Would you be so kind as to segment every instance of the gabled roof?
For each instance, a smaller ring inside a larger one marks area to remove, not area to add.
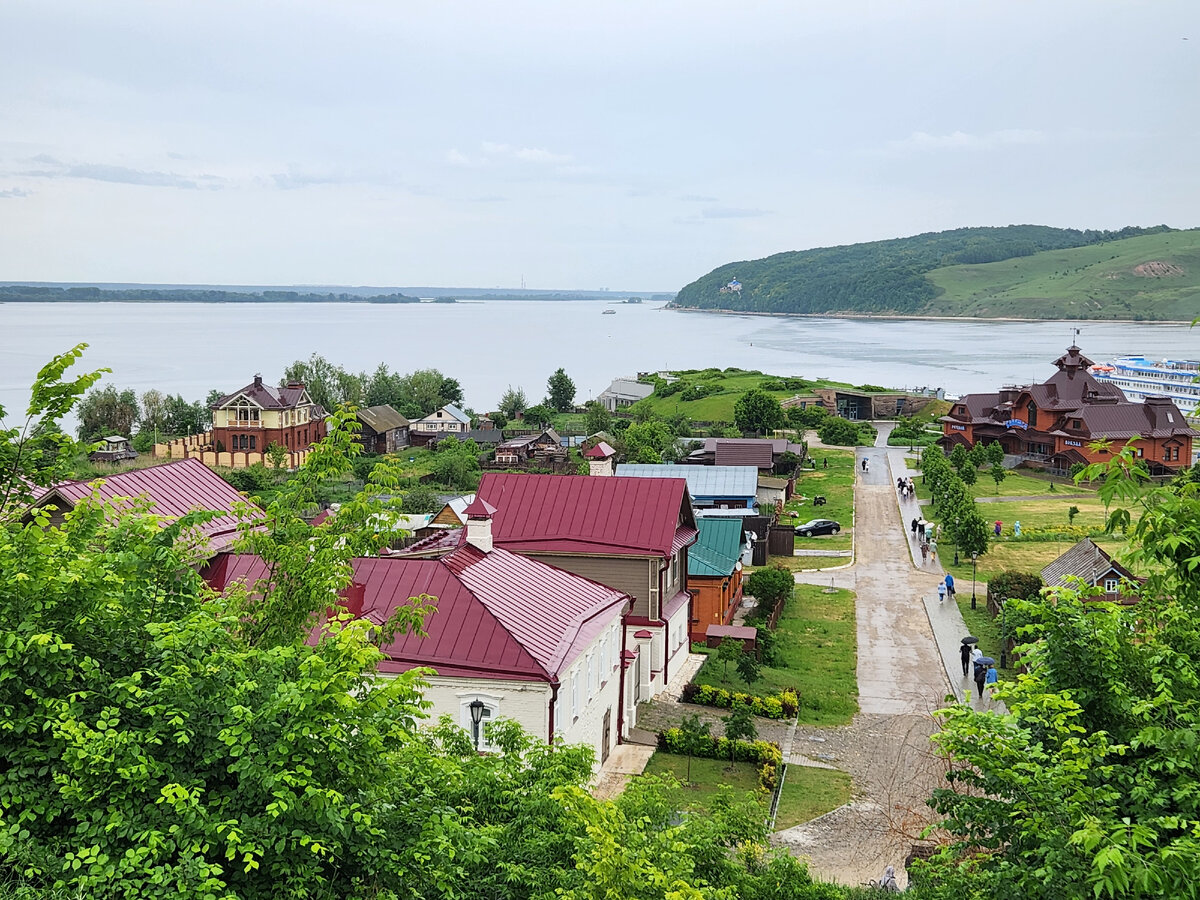
[[[465,495],[450,499],[446,504],[454,514],[458,518],[460,522],[465,524],[466,518],[465,509],[475,500],[475,493]]]
[[[364,424],[370,427],[377,433],[381,433],[408,426],[410,421],[390,406],[385,404],[360,409],[356,411],[356,417]]]
[[[740,558],[744,542],[743,523],[739,518],[702,518],[698,520],[699,537],[688,553],[688,576],[726,577],[732,574]]]
[[[694,500],[710,498],[755,498],[758,481],[758,469],[753,466],[708,466],[641,464],[620,464],[617,475],[628,477],[649,478],[657,477],[684,478],[687,482],[689,493]]]
[[[423,422],[430,422],[445,421],[446,416],[468,426],[470,425],[470,417],[457,407],[453,405],[448,404],[428,415],[416,421]],[[447,415],[439,419],[436,414],[440,411]]]
[[[545,440],[561,447],[561,438],[554,429],[550,428],[535,433],[515,437],[502,441],[496,449],[521,449]]]
[[[582,457],[590,459],[607,459],[616,455],[616,451],[606,441],[602,440],[582,453]]]
[[[71,508],[91,494],[94,486],[99,488],[99,496],[106,501],[118,497],[136,498],[144,494],[154,503],[150,510],[153,515],[175,519],[195,510],[217,511],[225,514],[202,525],[199,530],[208,538],[210,551],[216,552],[225,549],[236,539],[238,527],[242,520],[233,512],[234,504],[247,502],[245,498],[223,479],[198,460],[189,458],[172,463],[129,471],[88,482],[80,481],[64,482],[49,490],[38,499],[36,506],[52,505]]]
[[[771,468],[774,463],[774,450],[771,442],[733,439],[717,439],[715,443],[715,452],[714,461],[716,466],[748,466],[756,468]]]
[[[602,392],[601,396],[609,395],[620,399],[639,400],[650,396],[654,390],[654,386],[640,382],[633,378],[618,378],[613,380],[607,389]]]
[[[535,551],[666,557],[670,554],[678,531],[687,532],[689,543],[696,531],[686,485],[683,478],[653,478],[599,477],[513,473],[485,473],[476,494],[497,509],[492,526],[494,544],[516,552]]]
[[[354,589],[349,595],[361,594],[361,616],[381,625],[410,598],[424,594],[436,597],[436,610],[424,622],[428,636],[400,635],[383,650],[387,657],[379,666],[381,672],[396,673],[420,666],[434,667],[440,675],[555,681],[624,610],[628,595],[546,564],[498,548],[486,553],[468,544],[439,559],[363,558],[352,560]],[[212,586],[220,591],[236,580],[250,585],[267,576],[267,566],[256,556],[232,556],[208,575]]]
[[[491,428],[493,429],[472,429],[460,436],[462,440],[470,439],[481,445],[490,444],[498,444],[503,440],[502,430]]]
[[[1115,570],[1120,577],[1135,583],[1139,580],[1127,569],[1116,562],[1101,548],[1089,538],[1085,538],[1041,570],[1041,577],[1048,587],[1065,586],[1068,575],[1079,577],[1089,584],[1094,585],[1109,572]]]
[[[263,383],[261,377],[256,376],[254,381],[239,390],[223,396],[210,405],[210,409],[219,409],[229,404],[240,395],[264,409],[289,409],[312,403],[302,382],[293,382],[281,387],[276,387]]]

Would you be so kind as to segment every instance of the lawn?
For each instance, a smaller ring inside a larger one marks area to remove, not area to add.
[[[693,680],[697,683],[760,694],[774,693],[787,688],[797,688],[800,699],[799,723],[824,726],[847,724],[857,711],[855,594],[847,590],[836,590],[831,594],[814,585],[797,585],[792,599],[781,616],[777,628],[777,665],[762,667],[760,680],[750,688],[731,670],[728,682],[722,681],[722,668],[711,655]]]
[[[853,525],[855,466],[854,451],[836,450],[814,450],[819,467],[815,470],[805,469],[797,477],[794,497],[785,505],[784,515],[780,519],[781,524],[798,525],[815,518],[833,519],[842,525],[841,534],[808,538],[796,537],[795,547],[799,549],[850,549],[852,545],[850,531]],[[817,507],[812,506],[811,501],[814,496],[824,496],[827,504]],[[829,468],[822,467],[821,460],[828,460]]]
[[[813,556],[800,556],[784,557],[777,556],[768,558],[770,566],[779,566],[794,572],[812,569],[822,569],[852,564],[853,560],[852,556],[831,556],[827,557]],[[755,567],[747,567],[744,574],[748,575],[754,571]],[[830,547],[830,549],[850,549],[842,548]]]
[[[737,762],[732,764],[727,760],[691,758],[691,783],[687,782],[688,756],[657,751],[651,758],[643,774],[650,775],[672,774],[681,784],[684,795],[684,807],[697,811],[708,810],[713,799],[725,785],[737,792],[751,793],[766,808],[769,804],[770,795],[759,789],[758,767],[748,762]]]
[[[1053,478],[1046,476],[1035,476],[1014,470],[1008,470],[1007,476],[1000,484],[998,494],[996,485],[988,473],[988,469],[979,469],[977,483],[968,488],[975,498],[1022,496],[1052,496],[1056,493],[1063,494],[1092,493],[1090,486],[1078,486],[1069,480]],[[918,498],[929,499],[929,491],[919,477],[913,476]],[[1052,483],[1055,491],[1049,491]]]
[[[777,809],[775,830],[780,831],[811,820],[849,802],[852,792],[852,778],[842,771],[795,765],[788,765]]]

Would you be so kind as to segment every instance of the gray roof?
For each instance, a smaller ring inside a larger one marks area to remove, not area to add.
[[[650,384],[645,384],[631,378],[619,378],[613,380],[609,387],[600,396],[608,395],[624,399],[639,400],[650,396],[654,390],[654,386]]]
[[[410,422],[392,407],[385,404],[360,409],[356,411],[356,417],[366,425],[373,429],[376,433],[380,433],[408,426]]]
[[[1138,579],[1124,567],[1112,560],[1110,555],[1088,538],[1084,538],[1042,570],[1041,577],[1048,587],[1064,586],[1068,576],[1077,576],[1090,585],[1096,585],[1098,580],[1114,569],[1120,577],[1136,582]]]
[[[695,499],[718,497],[727,498],[755,498],[758,482],[758,470],[752,466],[711,466],[623,464],[618,467],[617,475],[647,478],[651,477],[682,478],[687,479],[689,494]]]

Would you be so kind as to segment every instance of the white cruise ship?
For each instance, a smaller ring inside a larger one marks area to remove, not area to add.
[[[1097,380],[1110,382],[1120,387],[1130,400],[1140,401],[1151,395],[1165,395],[1170,397],[1186,416],[1195,417],[1200,403],[1200,383],[1196,380],[1200,375],[1200,361],[1188,360],[1153,360],[1138,356],[1117,358],[1114,362],[1093,365],[1088,370]]]

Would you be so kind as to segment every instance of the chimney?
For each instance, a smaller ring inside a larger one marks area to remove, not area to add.
[[[497,510],[477,495],[475,500],[463,511],[466,518],[466,542],[487,554],[493,549],[492,526],[492,518]]]
[[[262,378],[261,374],[256,374],[254,377],[254,385],[260,387],[262,386]]]

